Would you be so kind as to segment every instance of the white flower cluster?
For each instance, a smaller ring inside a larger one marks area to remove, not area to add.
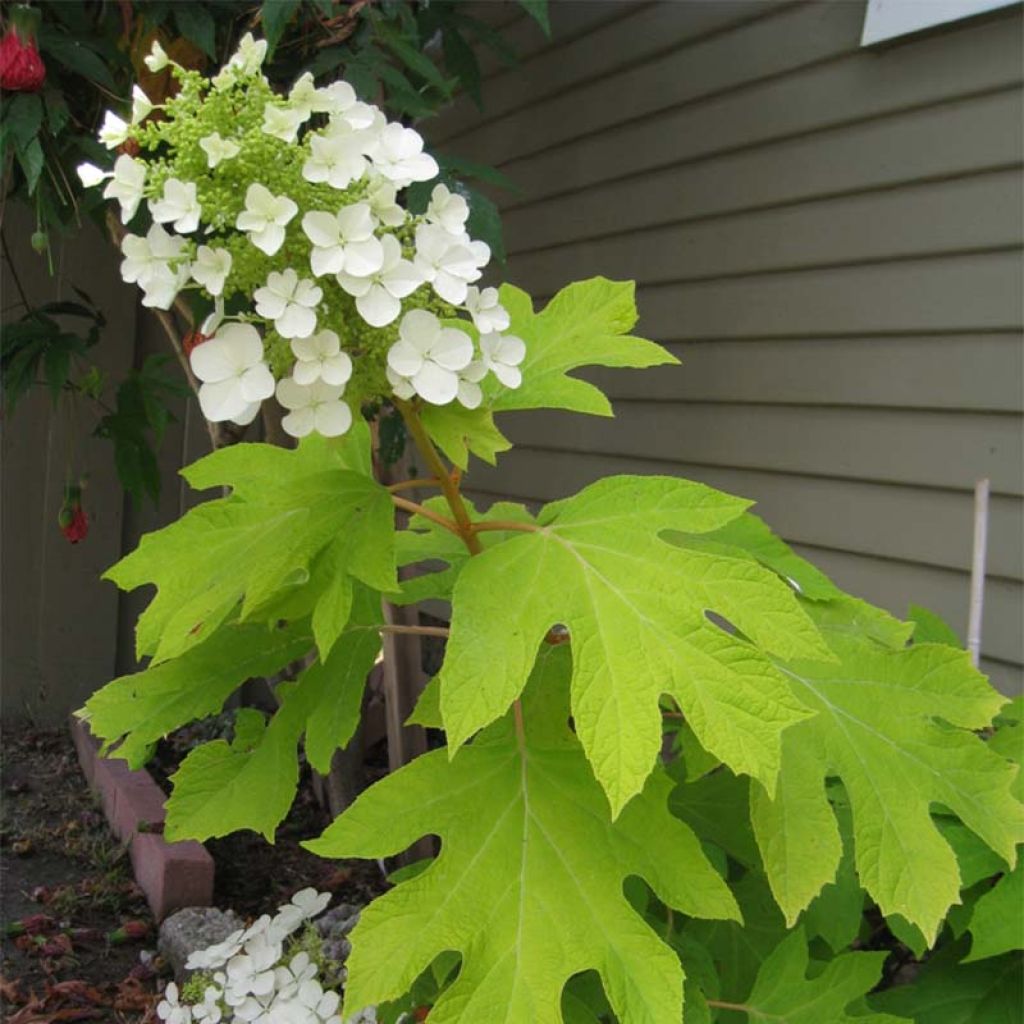
[[[123,151],[109,173],[87,163],[78,169],[86,185],[106,184],[104,196],[118,202],[126,224],[145,203],[153,223],[146,234],[124,236],[122,276],[142,289],[144,305],[168,310],[183,288],[198,288],[219,304],[213,327],[192,351],[191,366],[201,384],[199,396],[204,416],[213,421],[250,422],[272,394],[287,411],[282,426],[297,438],[313,432],[334,436],[346,432],[353,418],[344,394],[354,368],[340,337],[356,352],[361,331],[391,328],[395,341],[377,354],[394,396],[442,405],[456,400],[471,409],[482,403],[481,383],[490,372],[506,387],[519,387],[525,347],[520,339],[503,333],[511,324],[495,289],[475,287],[492,255],[486,243],[472,239],[466,229],[470,210],[465,198],[438,183],[423,215],[411,215],[397,202],[400,189],[437,177],[439,169],[415,130],[387,120],[380,108],[360,101],[344,80],[319,89],[308,72],[300,77],[286,97],[271,94],[261,73],[267,43],[247,35],[234,55],[211,82],[214,92],[262,83],[257,140],[268,136],[301,150],[292,189],[268,172],[266,184],[238,171],[240,212],[228,215],[202,197],[205,184],[166,175],[153,182],[146,161]],[[220,181],[246,158],[247,139],[226,124],[198,139],[212,181]],[[154,107],[136,86],[130,123],[109,112],[99,137],[109,148],[124,147]],[[290,373],[268,352],[258,324],[289,345]],[[252,246],[260,255],[260,278],[252,283],[236,268]],[[219,299],[241,293],[252,298],[252,307],[225,316]],[[175,66],[158,43],[145,62],[152,71]],[[296,246],[309,253],[308,265],[294,265]]]
[[[250,1024],[340,1024],[340,997],[337,992],[324,990],[318,978],[318,967],[303,950],[288,957],[285,944],[291,935],[326,908],[331,895],[307,889],[298,893],[272,917],[264,915],[247,929],[236,931],[221,942],[192,954],[186,962],[187,969],[207,972],[212,981],[206,987],[199,1002],[182,1002],[177,984],[169,983],[157,1008],[157,1017],[168,1024],[217,1024],[234,1021]],[[366,1024],[371,1024],[376,1018],[372,1011],[357,1018]]]

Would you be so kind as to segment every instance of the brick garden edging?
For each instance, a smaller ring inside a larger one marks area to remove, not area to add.
[[[135,879],[143,891],[157,921],[183,907],[208,906],[213,901],[214,861],[202,844],[192,841],[168,843],[160,832],[164,822],[164,793],[146,770],[131,770],[124,760],[100,757],[98,742],[92,735],[85,721],[71,716],[70,728],[82,770],[91,789],[98,794],[106,817],[114,834],[121,840],[130,844],[130,857]]]

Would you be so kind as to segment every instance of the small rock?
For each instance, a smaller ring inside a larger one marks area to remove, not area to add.
[[[244,926],[244,922],[232,910],[224,911],[211,907],[197,907],[182,909],[166,918],[159,928],[158,949],[172,967],[176,978],[183,979],[190,973],[185,970],[185,963],[191,953],[223,941],[231,934]]]
[[[344,964],[351,952],[348,936],[359,920],[362,906],[343,903],[323,914],[315,923],[323,941],[323,949],[325,956],[336,963],[339,968]]]

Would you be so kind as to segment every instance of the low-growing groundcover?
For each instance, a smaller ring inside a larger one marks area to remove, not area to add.
[[[437,172],[412,129],[389,124],[349,90],[300,81],[282,98],[260,77],[260,43],[250,38],[212,82],[179,68],[182,91],[157,120],[109,121],[106,140],[141,152],[84,172],[120,202],[127,224],[148,214],[154,226],[126,243],[126,271],[159,306],[187,287],[213,307],[191,359],[207,416],[246,423],[275,394],[298,448],[245,444],[218,451],[184,471],[192,486],[222,493],[144,541],[108,574],[120,587],[157,586],[137,629],[138,652],[149,665],[102,688],[83,709],[95,732],[135,765],[166,732],[215,713],[246,679],[304,666],[276,686],[277,712],[238,711],[232,737],[197,746],[174,775],[166,835],[204,839],[247,828],[271,838],[296,794],[300,748],[320,771],[356,730],[365,681],[386,630],[381,604],[450,599],[452,620],[443,665],[422,696],[413,719],[445,732],[447,743],[370,787],[308,848],[327,857],[390,857],[426,835],[439,837],[439,854],[404,870],[355,928],[339,1020],[376,1010],[377,1019],[494,1024],[737,1022],[983,1024],[1015,1020],[1020,1013],[1020,703],[1007,704],[930,616],[905,623],[844,593],[772,534],[743,500],[692,481],[656,476],[613,476],[536,512],[509,502],[479,512],[460,493],[471,455],[493,462],[508,446],[494,415],[542,407],[609,416],[608,399],[569,372],[582,366],[649,367],[675,362],[661,347],[628,333],[637,319],[632,284],[597,278],[565,287],[541,310],[518,288],[477,289],[489,250],[465,231],[466,203],[440,185],[421,214],[398,203],[400,190]],[[401,414],[426,477],[387,486],[377,481],[369,418],[386,406]],[[244,1019],[275,1020],[274,992],[254,992]]]

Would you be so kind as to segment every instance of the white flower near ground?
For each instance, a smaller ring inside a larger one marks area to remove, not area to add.
[[[226,278],[230,271],[232,264],[232,256],[229,250],[224,248],[201,245],[191,266],[191,277],[208,291],[211,296],[218,296],[222,293]]]
[[[158,41],[154,40],[150,52],[144,59],[145,65],[150,72],[156,74],[168,67],[172,62],[170,58]]]
[[[396,122],[387,124],[380,132],[370,156],[377,171],[390,180],[399,188],[404,188],[416,181],[428,181],[437,176],[439,169],[433,157],[423,152],[423,140],[419,133]]]
[[[158,200],[151,200],[149,206],[153,219],[160,224],[172,223],[175,229],[182,233],[192,232],[198,227],[202,210],[197,198],[197,186],[195,182],[184,182],[176,178],[170,178],[165,181],[162,197]]]
[[[469,286],[464,304],[478,330],[482,333],[500,332],[510,327],[510,315],[500,303],[498,289],[491,287],[480,290],[475,286]]]
[[[164,997],[159,1003],[156,1010],[158,1018],[168,1024],[191,1024],[192,1014],[190,1007],[179,1002],[179,991],[176,983],[172,982],[165,987]]]
[[[308,337],[293,339],[289,344],[297,360],[292,371],[292,377],[299,385],[308,386],[319,380],[333,386],[344,386],[351,377],[353,366],[349,354],[341,350],[339,337],[334,331],[324,330]],[[316,912],[320,912],[329,900],[329,895]],[[301,894],[297,894],[290,906],[294,905]],[[315,890],[303,890],[315,895]]]
[[[342,272],[355,277],[367,277],[381,269],[384,259],[384,250],[381,240],[374,236],[375,223],[368,203],[357,203],[342,208],[336,214],[320,211],[312,211],[304,215],[302,222],[303,231],[313,244],[310,260],[313,273],[317,276]]]
[[[325,135],[314,134],[310,136],[310,156],[303,165],[302,176],[312,183],[327,183],[341,191],[364,175],[368,166],[366,154],[373,141],[363,132],[354,130],[347,124],[334,127]]]
[[[276,395],[278,402],[290,412],[282,418],[282,427],[290,436],[303,437],[313,432],[329,437],[339,436],[347,432],[352,422],[352,411],[342,399],[343,386],[330,385],[320,380],[308,386],[301,385],[291,378],[285,378],[277,383]],[[290,914],[283,908],[284,915],[279,924],[284,927],[293,926],[293,922],[301,923],[304,918],[293,909]]]
[[[138,85],[134,85],[132,89],[132,100],[131,123],[133,126],[138,124],[150,114],[154,108],[154,104],[149,99],[145,93]]]
[[[109,149],[115,149],[126,141],[129,135],[130,125],[119,116],[108,110],[106,113],[98,134],[99,141]]]
[[[428,222],[439,226],[458,239],[462,240],[469,213],[469,207],[465,197],[451,191],[443,184],[439,184],[434,187],[425,215]]]
[[[268,275],[266,285],[255,290],[256,311],[261,316],[274,321],[275,329],[283,338],[306,338],[315,331],[317,319],[315,309],[323,297],[323,291],[310,279],[300,279],[294,269],[288,268],[282,272],[271,271]]]
[[[482,268],[490,259],[490,249],[485,243],[455,238],[437,224],[422,224],[416,229],[415,240],[416,251],[414,261],[426,281],[430,282],[435,292],[444,300],[457,306],[466,300],[468,285],[481,278]]]
[[[487,370],[492,372],[505,387],[514,389],[519,387],[522,381],[522,374],[519,367],[526,355],[526,345],[519,337],[491,332],[480,336],[481,360]]]
[[[200,950],[193,951],[186,960],[185,967],[189,970],[211,970],[221,967],[241,950],[245,933],[243,929],[239,929],[229,935],[220,942]]]
[[[402,258],[401,244],[391,235],[386,235],[380,240],[383,253],[383,261],[379,270],[369,276],[356,276],[343,272],[337,273],[336,279],[344,291],[356,298],[356,306],[359,313],[371,326],[382,327],[391,323],[401,314],[401,300],[409,295],[424,282],[422,274],[411,262]]]
[[[274,393],[274,378],[264,360],[263,343],[256,328],[249,324],[229,323],[219,328],[215,336],[195,347],[190,356],[191,369],[202,383],[198,395],[201,409],[205,417],[212,422],[234,421],[245,424],[254,418],[261,402]]]
[[[146,175],[146,164],[126,154],[122,154],[115,162],[112,178],[103,192],[104,198],[117,200],[120,204],[122,222],[127,223],[133,218],[143,198]]]
[[[219,1024],[223,1017],[223,1013],[220,1003],[221,991],[216,986],[210,985],[205,988],[203,1001],[193,1005],[192,1009],[194,1020],[207,1024]]]
[[[401,259],[401,247],[392,234],[386,234],[381,240],[384,256],[380,269],[365,278],[360,278],[345,272],[336,274],[337,283],[355,299],[355,308],[371,327],[384,327],[395,322],[401,310],[401,299],[413,294],[423,283],[423,274],[407,259]]]
[[[110,172],[105,171],[93,164],[88,162],[82,162],[76,168],[76,172],[85,188],[95,187],[112,176]]]
[[[279,250],[285,239],[285,227],[294,217],[298,211],[298,205],[287,196],[274,196],[265,186],[254,182],[248,187],[245,198],[245,209],[238,215],[235,226],[248,234],[250,241],[267,255],[273,255]]]
[[[406,222],[407,213],[397,202],[397,189],[394,184],[384,178],[379,177],[371,182],[367,191],[366,199],[374,216],[380,224],[389,227],[396,227],[401,226]]]
[[[299,128],[309,115],[303,116],[302,110],[268,103],[264,109],[264,117],[262,125],[262,131],[287,143],[295,143]]]
[[[217,131],[199,139],[199,145],[207,155],[208,168],[213,169],[224,160],[232,158],[240,152],[240,146],[235,142],[223,139]]]
[[[403,316],[399,329],[399,338],[388,351],[387,362],[389,377],[398,396],[408,398],[414,392],[431,404],[444,405],[456,398],[459,390],[459,374],[469,366],[474,356],[473,342],[468,335],[454,328],[444,327],[437,316],[425,310],[412,310]]]
[[[188,261],[183,257],[187,246],[186,240],[168,232],[158,224],[153,224],[145,237],[127,234],[122,241],[123,260],[120,267],[122,278],[128,283],[137,283],[144,293],[143,305],[152,308],[168,309],[189,275]]]

